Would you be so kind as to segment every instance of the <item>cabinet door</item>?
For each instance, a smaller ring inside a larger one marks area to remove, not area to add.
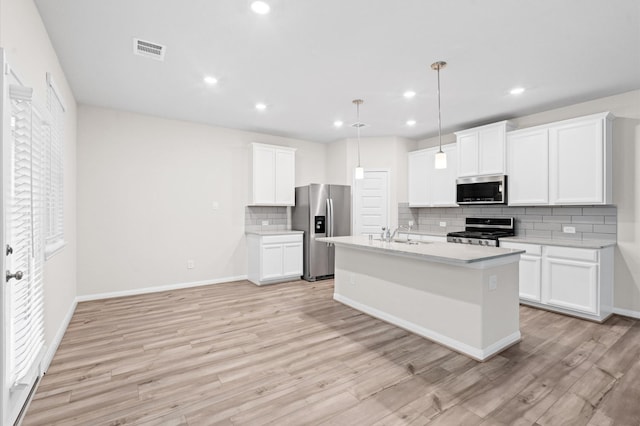
[[[263,244],[261,248],[262,253],[261,272],[261,281],[283,277],[283,244]]]
[[[428,161],[429,157],[428,150],[420,150],[422,151],[408,152],[408,193],[409,203],[410,207],[429,206],[429,172]]]
[[[447,156],[447,169],[435,169],[434,165],[435,159],[435,155],[439,148],[432,149],[432,154],[429,158],[431,168],[430,189],[430,205],[435,207],[456,206],[456,189],[457,167],[457,150],[455,144],[452,144],[441,147]]]
[[[253,145],[252,180],[252,204],[274,204],[276,188],[275,187],[276,163],[275,151],[274,148],[257,145]]]
[[[546,128],[537,130],[512,132],[507,135],[508,177],[508,205],[544,205],[549,203],[548,165],[549,161],[548,142],[548,134]]]
[[[303,254],[302,242],[295,243],[289,243],[283,244],[283,276],[302,276],[303,272],[303,259],[302,252]]]
[[[295,205],[295,151],[289,150],[275,149],[275,204],[284,205]]]
[[[505,130],[504,126],[496,126],[479,130],[478,135],[478,175],[495,174],[505,174]]]
[[[519,264],[519,294],[520,298],[533,301],[540,302],[541,298],[541,257],[522,254]]]
[[[457,144],[458,152],[457,156],[458,160],[457,166],[458,177],[467,176],[471,176],[478,175],[478,132],[469,133],[458,135],[457,140]]]
[[[550,204],[596,204],[604,202],[604,148],[603,119],[590,119],[582,121],[573,121],[569,123],[549,127],[550,171]]]
[[[543,264],[543,287],[542,302],[554,306],[598,315],[598,268],[597,263],[585,262],[549,257],[545,257]]]

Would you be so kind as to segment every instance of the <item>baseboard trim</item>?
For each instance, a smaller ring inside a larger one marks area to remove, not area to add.
[[[74,313],[77,306],[78,301],[76,297],[73,301],[66,314],[62,322],[59,327],[57,332],[50,346],[48,347],[44,357],[41,363],[41,374],[46,373],[60,344],[65,333],[69,325]]]
[[[613,313],[616,314],[633,318],[638,319],[640,319],[640,311],[637,311],[620,308],[613,308]]]
[[[245,280],[247,279],[247,275],[219,278],[208,280],[190,282],[173,284],[161,286],[140,288],[136,289],[112,292],[77,296],[75,301],[82,302],[121,297],[139,295],[174,290],[184,289],[194,287],[231,282]]]

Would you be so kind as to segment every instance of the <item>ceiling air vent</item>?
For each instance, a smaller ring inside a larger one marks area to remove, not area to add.
[[[136,38],[133,38],[133,46],[134,54],[141,56],[152,58],[158,60],[163,61],[166,49],[165,46]]]

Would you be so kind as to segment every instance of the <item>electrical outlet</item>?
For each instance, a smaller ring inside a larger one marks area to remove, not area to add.
[[[187,269],[193,269],[195,268],[195,264],[194,260],[187,260]]]
[[[563,231],[564,233],[568,233],[575,234],[576,230],[575,227],[569,226],[563,226]]]
[[[410,226],[410,227],[414,225],[414,221],[413,220],[409,220],[411,221],[408,221],[408,226]]]
[[[349,283],[350,285],[354,285],[355,283],[355,276],[352,272],[349,276]]]
[[[262,226],[267,226],[269,225],[269,221],[268,220],[264,220],[260,223],[262,223]]]
[[[215,201],[213,201],[212,204],[212,209],[214,210],[218,210],[220,209],[220,205],[219,202]]]
[[[441,227],[445,227],[447,226],[447,222],[441,221],[440,223],[439,221],[439,226]]]
[[[491,275],[489,278],[489,290],[492,291],[493,291],[497,289],[497,281],[498,283],[497,276],[495,275]]]

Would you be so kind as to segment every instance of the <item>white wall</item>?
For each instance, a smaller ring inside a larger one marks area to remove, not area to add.
[[[76,103],[35,5],[32,0],[0,0],[0,46],[5,49],[7,60],[26,85],[33,87],[35,100],[45,106],[47,89],[46,80],[46,72],[51,72],[65,100],[66,111],[65,115],[64,190],[65,239],[67,243],[63,250],[47,261],[45,265],[44,282],[45,340],[47,345],[51,345],[73,304],[76,294],[76,116]]]
[[[296,147],[296,186],[325,181],[326,145],[298,140],[221,128],[82,105],[79,109],[78,132],[78,295],[89,295],[205,281],[233,279],[247,275],[247,261],[244,230],[244,218],[249,186],[249,142],[257,142]],[[188,259],[195,260],[195,269],[186,269]],[[213,202],[219,203],[219,211],[212,208]]]
[[[640,90],[552,110],[513,119],[518,129],[601,112],[609,111],[615,115],[613,141],[613,202],[618,208],[617,245],[615,252],[615,274],[614,305],[620,313],[627,313],[640,317],[640,175],[638,168],[640,161]],[[421,148],[438,145],[437,137],[423,140],[417,144]],[[443,143],[455,142],[455,134],[443,135]]]
[[[361,166],[365,169],[386,169],[390,171],[390,212],[389,223],[391,227],[396,227],[398,223],[398,203],[408,201],[407,176],[407,152],[416,149],[416,142],[412,140],[398,137],[381,137],[377,138],[361,138],[360,149]],[[353,173],[358,163],[357,144],[357,139],[346,139],[331,143],[328,148],[327,161],[327,176],[329,183],[353,185]]]

